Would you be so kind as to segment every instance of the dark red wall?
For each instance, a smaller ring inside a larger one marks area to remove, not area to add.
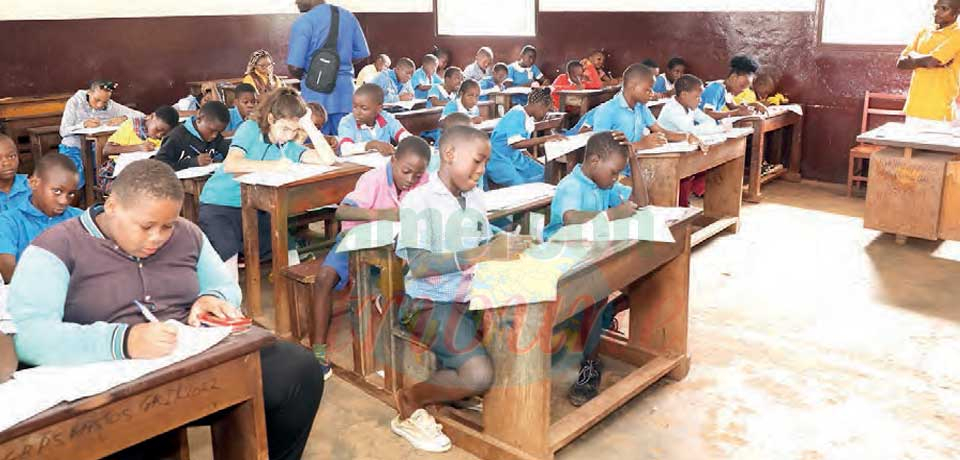
[[[609,66],[616,70],[649,57],[663,63],[673,55],[683,55],[691,64],[691,70],[706,79],[723,78],[730,55],[743,52],[754,54],[767,68],[782,76],[782,90],[792,99],[806,105],[803,172],[806,177],[837,182],[845,180],[847,153],[858,131],[864,90],[902,92],[908,85],[909,75],[895,71],[896,51],[835,50],[817,47],[815,13],[540,13],[537,37],[529,39],[505,38],[435,37],[432,13],[403,14],[358,14],[373,53],[386,52],[395,58],[406,55],[418,59],[435,43],[452,51],[454,64],[467,65],[480,45],[492,45],[499,60],[512,60],[523,44],[530,42],[542,50],[538,64],[550,76],[554,76],[566,60],[586,55],[593,47],[602,47],[611,55]],[[0,22],[0,37],[6,37],[0,48],[0,60],[6,67],[0,83],[0,97],[71,91],[95,76],[105,76],[123,82],[117,98],[147,108],[174,101],[186,93],[185,81],[241,75],[250,51],[262,47],[274,52],[278,63],[285,62],[286,42],[293,15]]]

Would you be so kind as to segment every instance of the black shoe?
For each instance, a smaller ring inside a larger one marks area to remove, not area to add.
[[[569,400],[573,406],[578,408],[598,395],[603,367],[602,363],[598,360],[585,360],[581,365],[580,371],[577,380],[571,387],[568,396]]]

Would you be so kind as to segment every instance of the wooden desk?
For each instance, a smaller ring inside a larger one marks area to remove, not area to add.
[[[583,116],[591,109],[611,99],[621,90],[621,85],[592,90],[565,90],[555,92],[559,97],[559,110],[565,111],[567,107],[574,107],[577,109],[570,113],[578,118]]]
[[[671,230],[677,242],[672,244],[629,241],[591,244],[588,262],[580,264],[559,280],[557,300],[553,302],[505,307],[484,312],[482,325],[485,344],[494,364],[494,384],[483,398],[483,410],[481,416],[448,407],[441,407],[436,416],[455,445],[481,458],[537,460],[552,460],[555,453],[663,377],[682,379],[687,375],[690,363],[687,347],[690,247],[690,225],[698,211],[692,209],[685,219],[672,225]],[[552,405],[551,355],[553,327],[619,290],[629,300],[630,320],[628,338],[607,332],[601,340],[600,353],[625,363],[632,369],[625,377],[602,390],[598,397],[574,410],[564,398],[558,398],[557,406]]]
[[[272,267],[274,275],[273,303],[275,311],[275,331],[281,338],[290,339],[290,313],[288,291],[280,269],[288,266],[288,218],[292,215],[300,214],[316,208],[340,203],[347,194],[353,190],[359,177],[371,168],[344,162],[339,168],[328,173],[278,187],[258,185],[241,184],[243,235],[246,266],[245,296],[248,315],[262,324],[263,315],[260,289],[261,281],[257,210],[270,214],[272,246]]]
[[[748,182],[744,188],[746,192],[745,199],[750,202],[758,202],[762,199],[761,186],[766,183],[785,175],[787,180],[798,183],[801,179],[800,170],[800,163],[802,155],[801,142],[803,117],[793,112],[787,111],[775,116],[767,118],[753,117],[736,122],[737,127],[753,127],[754,133],[751,137],[751,149],[749,157],[749,177]],[[776,162],[782,161],[783,133],[788,132],[790,141],[787,153],[789,160],[789,165],[786,169],[783,164],[776,164],[772,170],[766,174],[762,174],[762,166],[766,144],[765,139],[767,133],[772,133],[774,147],[776,151]]]
[[[695,230],[692,237],[692,245],[696,246],[708,238],[725,230],[736,234],[739,228],[739,220],[742,197],[743,171],[746,146],[746,135],[711,147],[706,155],[701,151],[682,153],[671,153],[652,155],[637,155],[640,171],[651,170],[653,174],[653,183],[647,186],[652,205],[674,207],[679,206],[679,180],[707,171],[707,181],[703,216],[694,222]],[[630,185],[630,178],[624,178],[622,182]]]
[[[66,103],[73,94],[69,92],[42,96],[10,97],[0,98],[0,132],[12,138],[17,145],[18,150],[21,154],[21,172],[32,173],[32,161],[23,161],[24,158],[32,158],[27,129],[55,125],[59,126],[60,120]]]
[[[209,350],[183,361],[97,395],[69,403],[61,404],[0,433],[0,459],[66,459],[81,460],[101,458],[215,413],[222,414],[211,424],[215,458],[267,460],[267,444],[259,350],[274,340],[274,335],[256,327],[245,334],[229,337]]]
[[[104,162],[104,148],[109,138],[111,137],[118,127],[114,127],[114,130],[100,132],[93,134],[85,135],[81,143],[81,160],[83,165],[85,182],[83,193],[84,203],[86,207],[93,205],[97,200],[94,189],[96,184],[96,170]]]
[[[184,189],[184,199],[180,215],[192,222],[199,225],[199,208],[200,204],[199,199],[206,181],[212,176],[207,176],[185,179],[179,179]]]
[[[30,139],[31,151],[34,163],[38,162],[40,158],[48,152],[57,151],[62,138],[59,133],[59,125],[50,125],[26,129]]]
[[[862,134],[857,138],[858,142],[887,147],[871,155],[871,160],[864,218],[864,227],[896,235],[897,244],[903,244],[909,236],[930,240],[960,240],[960,145],[952,135],[916,134],[900,123],[890,123]]]
[[[423,132],[433,130],[439,128],[443,107],[432,107],[395,113],[394,116],[404,127],[409,132],[414,135],[419,135]],[[496,106],[493,102],[487,101],[483,101],[478,103],[481,118],[485,120],[495,118],[496,110]]]

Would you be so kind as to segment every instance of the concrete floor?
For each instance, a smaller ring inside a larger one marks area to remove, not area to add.
[[[892,237],[862,228],[863,200],[843,198],[843,187],[813,183],[795,184],[779,181],[764,188],[766,200],[760,205],[744,205],[740,234],[719,237],[695,249],[692,265],[689,343],[694,365],[685,381],[658,383],[557,454],[557,459],[812,459],[960,459],[960,303],[960,244],[911,241],[905,246],[895,246]],[[416,452],[387,429],[394,411],[334,376],[329,382],[307,452],[306,459],[475,459],[460,449],[439,456]],[[195,459],[209,459],[209,435],[196,430],[190,435]]]

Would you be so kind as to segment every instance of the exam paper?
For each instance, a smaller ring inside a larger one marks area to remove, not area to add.
[[[385,156],[375,151],[362,154],[343,157],[341,161],[356,164],[373,168],[384,166],[390,161],[391,156]]]
[[[565,226],[559,229],[550,240],[551,242],[574,241],[593,241],[598,242],[632,240],[671,243],[675,242],[666,220],[675,215],[659,209],[642,208],[632,217],[613,221],[609,220],[606,212],[599,213],[596,217],[587,223]]]
[[[564,244],[544,243],[527,249],[516,261],[494,261],[482,262],[476,265],[470,291],[470,310],[483,310],[501,307],[552,301],[556,300],[558,282],[563,275],[587,256],[590,247]]]
[[[555,185],[539,182],[513,186],[485,192],[483,194],[483,201],[488,212],[517,208],[529,203],[548,197],[553,197],[556,191]]]
[[[502,91],[503,95],[504,94],[529,95],[532,91],[532,87],[520,86],[512,86]]]
[[[388,221],[375,221],[358,225],[349,230],[343,237],[337,247],[337,252],[340,253],[381,247],[393,244],[399,234],[401,227],[400,222]]]
[[[124,169],[130,164],[136,161],[152,158],[156,153],[156,151],[150,151],[148,152],[139,152],[123,153],[116,156],[115,160],[115,164],[112,177],[117,177],[123,169]]]
[[[484,120],[480,123],[473,125],[476,129],[485,131],[489,130],[491,131],[495,129],[501,120],[501,118],[490,119]]]
[[[270,171],[264,171],[249,173],[238,177],[237,181],[243,184],[254,185],[260,185],[277,187],[327,173],[336,169],[335,167],[327,166],[304,164],[294,164],[287,170],[282,172]]]
[[[178,328],[177,345],[172,354],[162,358],[149,360],[139,359],[109,361],[73,366],[40,366],[15,373],[12,380],[0,385],[0,399],[3,403],[3,408],[0,412],[0,432],[62,402],[69,402],[101,393],[119,385],[133,381],[145,375],[203,352],[221,341],[230,334],[230,328],[195,328],[170,320]]]
[[[222,167],[222,163],[213,163],[209,165],[187,168],[176,172],[177,178],[180,179],[187,179],[203,177],[213,174],[218,168]]]
[[[81,128],[71,131],[71,134],[76,135],[89,135],[103,133],[114,132],[118,130],[119,126],[110,126],[103,124],[97,127],[91,128]]]
[[[639,155],[648,155],[670,153],[680,153],[691,152],[699,150],[699,146],[695,144],[692,144],[685,142],[678,142],[668,143],[660,147],[649,149],[636,151],[635,153]]]
[[[401,101],[388,103],[384,103],[384,107],[400,107],[406,110],[410,110],[418,104],[425,104],[427,99],[413,99],[408,101]]]
[[[567,137],[566,139],[548,142],[544,146],[546,161],[552,161],[559,157],[584,147],[589,139],[595,133],[591,132],[587,132]]]

